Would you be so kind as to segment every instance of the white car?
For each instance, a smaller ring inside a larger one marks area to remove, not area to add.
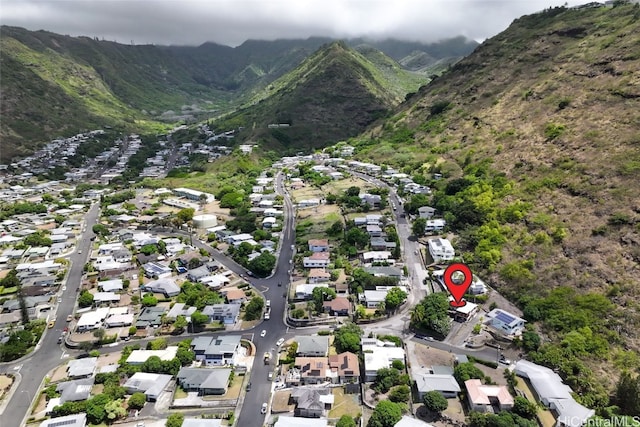
[[[67,288],[66,285],[62,287],[62,291],[66,291]]]
[[[276,345],[277,347],[281,346],[284,342],[284,338],[280,338],[276,343]]]
[[[265,331],[267,330],[262,330],[260,334],[261,337],[265,337],[267,332]]]
[[[261,414],[266,414],[267,412],[267,410],[268,406],[266,402],[262,404],[261,410]]]

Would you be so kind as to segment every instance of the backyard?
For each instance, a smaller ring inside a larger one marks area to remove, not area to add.
[[[344,387],[337,387],[333,389],[334,403],[332,408],[329,413],[329,418],[336,419],[340,418],[343,415],[349,415],[353,417],[362,413],[362,408],[359,400],[359,394],[346,394]]]

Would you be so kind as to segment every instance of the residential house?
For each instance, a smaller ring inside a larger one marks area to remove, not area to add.
[[[360,201],[361,199],[361,204],[365,205],[363,204],[369,205],[369,207],[373,209],[377,209],[380,208],[381,204],[381,197],[382,196],[373,194],[365,193],[364,193],[359,195]]]
[[[144,271],[146,277],[150,278],[161,279],[169,278],[173,272],[171,268],[165,265],[161,264],[157,262],[146,262],[142,267]]]
[[[297,417],[314,418],[319,418],[323,416],[326,411],[330,410],[334,402],[334,396],[331,389],[327,388],[307,387],[294,387],[291,392],[291,399],[295,402],[296,406],[294,413]]]
[[[212,305],[208,305],[203,308],[202,313],[203,314],[209,317],[209,322],[219,321],[226,325],[231,325],[236,323],[239,318],[241,305],[237,304],[214,304]]]
[[[186,391],[196,391],[200,395],[224,395],[228,390],[229,379],[232,369],[228,368],[219,368],[215,369],[203,368],[196,368],[182,367],[179,371],[176,378],[179,385]]]
[[[368,308],[377,308],[385,301],[388,290],[366,290],[361,294],[359,296],[359,301],[363,304]]]
[[[308,281],[310,284],[325,283],[330,281],[331,274],[323,269],[313,268],[309,270]]]
[[[297,207],[300,208],[315,207],[320,205],[320,199],[315,198],[313,199],[309,199],[301,200],[297,203]]]
[[[453,375],[449,374],[416,373],[414,373],[413,377],[416,383],[419,399],[422,400],[425,393],[432,391],[436,391],[443,395],[446,398],[455,398],[461,390],[459,385]]]
[[[184,303],[175,303],[170,309],[167,313],[166,317],[169,319],[177,319],[178,316],[183,316],[186,318],[190,317],[197,309],[196,307],[192,307],[188,306]]]
[[[327,357],[295,357],[294,366],[300,374],[300,384],[317,384],[326,382],[328,378],[331,378],[332,372],[329,365],[329,361]]]
[[[243,290],[236,287],[232,287],[228,288],[224,288],[220,290],[220,293],[225,296],[229,304],[241,304],[247,301],[247,298],[245,293]]]
[[[435,263],[440,263],[444,261],[452,261],[455,256],[455,251],[449,240],[442,238],[437,238],[428,240],[428,246],[429,252]]]
[[[149,326],[157,327],[161,325],[162,321],[162,315],[166,312],[165,308],[160,306],[154,307],[145,307],[138,316],[135,326],[139,329],[145,328]]]
[[[239,353],[241,336],[237,335],[222,335],[217,337],[205,336],[199,336],[193,339],[191,343],[191,347],[195,354],[196,360],[200,361],[207,366],[211,366],[234,365]]]
[[[329,347],[329,338],[326,336],[312,335],[314,336],[297,336],[295,339],[298,345],[296,355],[299,356],[313,357],[320,356],[327,356]]]
[[[390,368],[394,360],[398,360],[405,363],[405,351],[400,347],[395,347],[395,344],[382,342],[374,338],[362,338],[362,349],[364,356],[364,381],[367,382],[375,381],[378,370],[384,368]]]
[[[95,381],[95,376],[70,381],[68,381],[57,384],[56,388],[56,392],[60,393],[59,399],[59,404],[62,404],[66,402],[74,402],[87,400],[91,394],[91,390]]]
[[[381,237],[383,233],[383,232],[382,228],[378,225],[371,224],[373,225],[366,225],[366,231],[369,235],[371,237]]]
[[[312,239],[308,241],[308,243],[309,251],[314,252],[329,252],[330,249],[328,239]]]
[[[392,253],[388,251],[370,251],[362,253],[363,262],[368,263],[386,261],[392,260]]]
[[[514,371],[517,375],[527,379],[535,392],[536,396],[543,405],[551,410],[556,419],[558,427],[571,427],[584,425],[586,421],[595,415],[595,411],[584,406],[575,401],[573,397],[571,388],[563,382],[560,376],[552,370],[546,367],[521,359],[516,362]]]
[[[262,228],[269,229],[274,228],[276,225],[277,221],[275,217],[264,217],[262,220],[261,224]]]
[[[358,357],[356,354],[349,352],[344,352],[337,355],[329,355],[329,365],[333,371],[337,371],[337,377],[340,384],[355,383],[359,382],[360,370]]]
[[[314,252],[311,256],[303,258],[303,266],[306,268],[327,268],[330,262],[330,254],[327,252]]]
[[[145,394],[147,401],[153,402],[157,400],[160,395],[165,389],[172,379],[171,375],[153,373],[137,372],[127,380],[123,386],[129,394],[132,394],[138,392]]]
[[[89,358],[70,360],[68,364],[67,369],[68,377],[72,379],[87,378],[93,376],[96,370],[98,358],[96,357],[91,357]]]
[[[326,284],[318,283],[312,284],[302,284],[296,285],[295,291],[295,295],[296,299],[301,300],[306,300],[311,299],[312,295],[314,289],[320,287],[326,287]]]
[[[514,399],[509,392],[507,386],[489,385],[483,385],[479,379],[471,379],[464,382],[467,393],[467,398],[471,410],[481,412],[493,412],[493,407],[497,406],[500,411],[513,409],[514,403]]]
[[[425,232],[429,234],[438,232],[443,231],[446,225],[446,221],[443,219],[431,219],[426,221],[425,230]]]
[[[370,267],[364,267],[363,269],[365,272],[377,277],[391,277],[396,278],[399,280],[402,276],[402,270],[396,267],[390,266],[374,266]]]
[[[372,250],[377,251],[392,251],[397,247],[396,242],[392,242],[386,241],[384,237],[371,237],[369,244]]]
[[[109,305],[107,304],[118,303],[122,297],[120,295],[113,292],[95,292],[94,295],[93,303],[96,307],[104,304]]]
[[[180,288],[177,284],[174,279],[170,278],[162,278],[147,283],[141,286],[141,289],[146,292],[159,293],[163,294],[167,298],[171,297],[176,296],[180,293]]]
[[[78,332],[82,332],[94,330],[102,327],[104,321],[109,313],[109,308],[105,307],[103,308],[99,308],[94,311],[87,312],[82,314],[76,325],[76,329]]]
[[[38,425],[41,427],[58,427],[62,426],[67,427],[87,427],[87,413],[81,413],[47,419],[43,421]]]
[[[210,272],[208,268],[204,265],[201,266],[194,269],[188,270],[187,277],[191,282],[200,282],[202,278],[209,276],[210,276]]]
[[[329,301],[323,301],[323,311],[333,316],[349,316],[351,312],[351,303],[349,299],[345,297],[336,297]]]
[[[99,281],[97,284],[99,289],[104,292],[113,292],[122,291],[124,288],[123,280],[119,278],[114,279],[103,281]]]
[[[419,218],[423,218],[428,220],[434,217],[435,213],[435,208],[427,206],[423,206],[418,208]]]
[[[133,365],[138,365],[142,364],[147,361],[150,357],[155,356],[159,357],[163,361],[170,361],[176,358],[178,347],[176,346],[169,346],[164,349],[158,350],[133,350],[127,358],[126,363]]]
[[[524,329],[526,321],[523,319],[515,315],[500,309],[495,308],[485,315],[488,319],[488,325],[494,329],[506,335],[511,336],[520,335]]]

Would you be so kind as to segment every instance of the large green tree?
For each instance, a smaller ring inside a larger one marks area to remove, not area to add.
[[[443,292],[436,292],[428,295],[417,305],[412,309],[411,318],[411,324],[412,328],[426,330],[432,330],[443,336],[448,335],[450,328],[450,319],[448,314],[449,306],[449,302],[447,294]]]
[[[323,303],[330,300],[334,299],[337,295],[335,290],[327,287],[315,287],[312,292],[312,300],[314,304],[314,307],[317,312],[321,312],[323,308]]]
[[[447,409],[448,405],[447,399],[438,391],[433,390],[426,392],[423,396],[423,402],[427,410],[438,414]]]
[[[377,404],[367,424],[367,427],[393,427],[402,418],[403,408],[402,404],[395,403],[385,399]]]
[[[276,262],[276,257],[272,254],[266,251],[264,251],[258,256],[250,261],[248,265],[250,270],[258,276],[261,277],[265,277],[269,275],[272,271],[275,266]]]
[[[348,323],[347,324],[337,329],[334,334],[334,344],[339,353],[347,351],[358,354],[360,348],[360,339],[363,333],[362,329],[354,323]]]
[[[407,293],[398,287],[393,287],[395,288],[390,289],[385,297],[385,306],[388,311],[394,312],[400,305],[406,301],[407,297]]]
[[[356,427],[357,425],[353,417],[352,417],[348,415],[342,415],[336,424],[336,427]]]

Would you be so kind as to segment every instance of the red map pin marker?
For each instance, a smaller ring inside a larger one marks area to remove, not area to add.
[[[462,263],[455,263],[448,266],[444,273],[444,282],[447,289],[454,299],[450,304],[451,306],[456,308],[466,306],[466,301],[462,298],[467,292],[473,280],[473,276],[469,267]],[[453,279],[453,275],[457,272],[464,274],[464,280],[460,283],[456,283]]]

